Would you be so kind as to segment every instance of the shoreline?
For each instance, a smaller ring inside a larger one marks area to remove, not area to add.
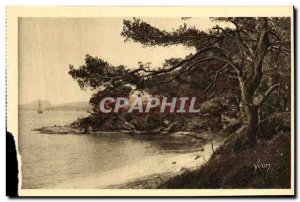
[[[162,136],[179,137],[177,138],[183,137],[192,138],[205,143],[216,137],[216,134],[213,134],[206,131],[199,132],[191,131],[177,131],[171,132],[155,130],[148,131],[126,130],[104,131],[96,131],[84,132],[83,130],[66,125],[61,126],[59,125],[56,125],[52,126],[48,126],[37,128],[32,129],[32,131],[37,131],[42,134],[55,135],[122,135],[143,136]]]
[[[169,172],[165,173],[148,175],[143,177],[142,177],[130,180],[127,182],[120,184],[116,184],[105,187],[105,189],[157,189],[158,186],[172,178],[178,175],[182,174],[182,172],[175,173]]]
[[[144,158],[131,165],[128,165],[124,167],[112,169],[104,173],[97,174],[92,177],[84,177],[63,182],[55,185],[55,187],[66,188],[81,188],[83,187],[107,189],[154,189],[172,178],[182,174],[187,171],[192,171],[198,169],[208,162],[214,151],[224,142],[225,138],[211,133],[205,132],[199,133],[187,131],[179,131],[175,132],[162,134],[148,134],[151,136],[168,136],[178,138],[190,138],[194,141],[202,142],[203,144],[199,150],[190,151],[185,153],[174,153],[166,155],[166,154]],[[69,125],[61,126],[54,125],[40,128],[32,129],[33,131],[37,131],[44,134],[57,135],[65,135],[69,134],[82,135],[133,135],[130,131],[116,131],[106,132],[102,131],[83,133],[78,129],[70,127]],[[154,165],[148,162],[156,162],[156,164]],[[139,134],[135,136],[144,136]]]
[[[70,189],[79,189],[83,188],[96,189],[155,189],[164,182],[187,171],[192,171],[198,169],[208,161],[213,154],[210,143],[203,145],[204,150],[184,153],[163,154],[151,156],[138,160],[134,164],[125,165],[124,167],[116,168],[103,172],[96,173],[90,176],[80,177],[61,182],[45,188],[49,189],[53,188]],[[222,143],[222,141],[214,141],[215,148],[218,148]]]
[[[169,180],[186,172],[189,172],[194,171],[200,168],[208,162],[214,151],[209,151],[210,146],[211,148],[211,143],[206,143],[208,144],[203,145],[204,150],[201,155],[197,154],[194,160],[200,160],[201,162],[196,165],[192,165],[190,166],[186,165],[179,170],[167,172],[160,173],[156,173],[144,176],[129,180],[127,182],[110,185],[102,188],[109,189],[157,189],[160,185]],[[214,146],[215,144],[214,150],[216,149],[224,143],[224,140],[220,140],[214,141]],[[195,155],[195,152],[190,153]]]

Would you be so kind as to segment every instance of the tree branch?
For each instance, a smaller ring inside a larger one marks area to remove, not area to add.
[[[214,95],[213,91],[215,90],[217,80],[219,76],[219,74],[229,66],[228,62],[227,65],[226,63],[223,67],[216,71],[216,73],[214,79],[205,89],[200,95],[200,96],[205,95],[212,95],[212,92]]]
[[[231,61],[229,57],[229,53],[227,50],[220,47],[214,46],[209,46],[211,47],[207,47],[200,50],[192,56],[186,59],[181,60],[180,62],[173,66],[169,68],[160,70],[158,71],[152,70],[154,71],[147,70],[147,72],[150,72],[150,74],[143,75],[140,77],[148,77],[165,73],[170,72],[180,67],[181,67],[187,63],[192,61],[202,54],[211,50],[216,50],[222,53],[224,57],[213,56],[208,58],[202,59],[202,61],[206,61],[215,59],[223,62],[228,63],[237,71],[239,71],[237,66]],[[145,71],[143,68],[138,68],[140,69],[134,70],[125,75],[119,76],[116,78],[122,78],[134,73],[136,73],[140,71]],[[199,61],[194,62],[197,63],[199,63]]]
[[[239,30],[236,30],[236,32],[238,32],[240,40],[240,41],[234,38],[234,36],[230,35],[226,30],[220,27],[213,27],[215,28],[211,28],[214,29],[221,30],[224,34],[230,38],[231,38],[232,41],[243,50],[249,55],[247,56],[252,56],[253,54],[253,50],[246,44],[244,40],[241,39],[239,32]]]
[[[279,87],[279,84],[276,84],[272,86],[266,91],[261,100],[257,105],[259,108],[261,106],[272,92]]]
[[[203,62],[210,60],[213,60],[213,58],[204,58],[206,59],[198,60],[188,65],[185,69],[185,70],[182,71],[177,74],[170,79],[166,81],[165,81],[155,84],[150,85],[150,87],[156,86],[164,84],[169,83],[174,80],[179,76],[188,71],[196,65]]]

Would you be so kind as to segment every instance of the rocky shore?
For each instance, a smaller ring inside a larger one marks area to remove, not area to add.
[[[210,133],[206,132],[200,133],[192,131],[185,131],[169,132],[157,130],[142,131],[132,130],[127,130],[105,131],[89,131],[87,132],[81,129],[79,129],[69,126],[71,125],[67,125],[61,126],[55,125],[53,126],[49,126],[38,128],[32,129],[33,131],[37,131],[43,134],[58,135],[76,134],[81,135],[88,135],[92,134],[97,135],[103,135],[107,134],[114,135],[122,134],[137,135],[166,135],[174,137],[187,137],[195,139],[204,142],[206,142],[211,139],[213,135]]]
[[[67,125],[65,126],[59,126],[55,125],[53,126],[49,126],[38,128],[32,129],[33,131],[37,131],[43,134],[57,134],[61,135],[72,134],[84,134],[84,131],[79,129],[73,128]]]

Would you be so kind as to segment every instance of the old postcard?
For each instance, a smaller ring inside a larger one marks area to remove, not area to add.
[[[17,165],[7,168],[8,184],[14,183],[19,196],[245,196],[295,195],[294,122],[294,29],[293,6],[287,7],[7,7],[7,125],[8,139],[12,136],[16,146],[11,146],[11,141],[7,142],[7,158],[11,160],[17,159]],[[12,177],[14,169],[17,178]]]

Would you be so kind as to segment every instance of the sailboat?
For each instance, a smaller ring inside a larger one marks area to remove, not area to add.
[[[39,99],[38,110],[37,108],[37,113],[43,113],[42,109],[41,108],[41,103]]]

